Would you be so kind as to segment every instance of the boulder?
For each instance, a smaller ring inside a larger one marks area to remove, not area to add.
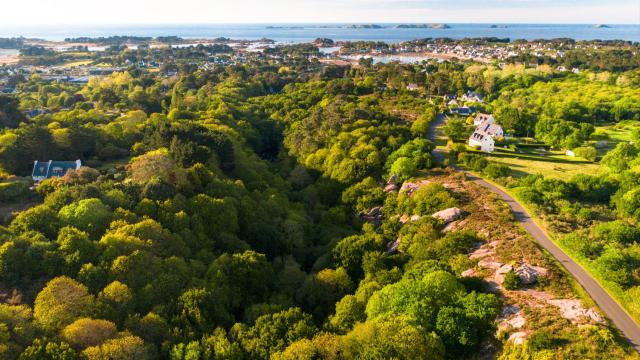
[[[400,244],[400,238],[398,238],[388,246],[387,250],[387,254],[394,254],[398,252],[398,248]]]
[[[586,309],[581,305],[581,301],[577,299],[553,299],[546,302],[559,308],[561,316],[569,320],[573,323],[582,323],[590,320],[597,323],[604,323],[604,319],[593,309]]]
[[[503,265],[499,268],[496,270],[496,274],[501,274],[503,275],[511,271],[513,271],[513,266],[509,264],[504,264],[506,265]]]
[[[539,275],[539,273],[532,267],[526,264],[524,264],[516,269],[515,268],[515,272],[521,280],[522,284],[527,285],[528,285],[532,284],[536,282]]]
[[[512,334],[511,334],[508,340],[509,341],[513,343],[515,345],[523,345],[527,338],[527,333],[525,332],[516,332]]]
[[[478,266],[482,268],[489,269],[499,269],[504,264],[486,259],[483,259],[478,262]]]
[[[490,248],[483,247],[478,249],[469,255],[470,260],[471,259],[481,259],[486,257],[495,255],[495,250],[494,250]]]
[[[455,221],[446,225],[442,230],[443,234],[444,233],[450,232],[454,230],[458,227],[459,221]]]
[[[388,193],[396,191],[398,188],[399,187],[395,184],[389,184],[387,185],[386,185],[383,191],[386,193]]]
[[[549,270],[543,267],[533,266],[530,267],[537,271],[539,277],[543,277],[547,276]]]
[[[397,174],[393,174],[389,179],[387,182],[387,185],[397,185],[398,181],[398,176]]]
[[[496,270],[496,272],[494,276],[495,281],[499,284],[503,284],[506,274],[513,270],[513,266],[509,264],[505,264]]]
[[[471,268],[462,272],[461,275],[463,277],[474,277],[477,275],[477,271],[475,269]]]
[[[422,187],[430,183],[430,181],[428,180],[419,180],[421,181],[413,182],[405,182],[400,189],[400,193],[401,192],[405,193],[410,196],[416,191]]]
[[[456,220],[462,215],[462,213],[460,209],[456,207],[452,208],[450,208],[437,212],[433,214],[432,215],[433,218],[440,219],[444,221],[446,225],[447,224]]]
[[[378,206],[373,208],[367,213],[367,216],[373,217],[377,217],[382,215],[382,206]]]

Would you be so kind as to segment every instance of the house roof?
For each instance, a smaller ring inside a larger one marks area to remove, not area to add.
[[[32,173],[32,177],[42,177],[46,178],[63,176],[70,170],[77,170],[81,165],[80,160],[72,161],[55,161],[51,160],[47,162],[41,161],[35,161]]]
[[[483,122],[492,118],[493,118],[493,115],[491,114],[478,113],[475,118],[476,121],[479,120]]]

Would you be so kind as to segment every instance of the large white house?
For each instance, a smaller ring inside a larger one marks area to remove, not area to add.
[[[474,125],[479,118],[480,117],[486,119],[478,124],[474,132],[470,137],[468,142],[469,146],[476,147],[480,147],[480,150],[484,152],[493,152],[495,148],[495,138],[499,138],[504,136],[504,132],[500,125],[496,124],[492,115],[480,114],[474,120]]]
[[[475,92],[470,91],[468,92],[461,97],[462,101],[467,102],[473,102],[484,103],[484,97],[481,95]]]
[[[494,151],[495,147],[495,141],[493,137],[494,136],[486,135],[476,131],[470,136],[468,145],[474,147],[479,146],[481,151],[490,153]]]

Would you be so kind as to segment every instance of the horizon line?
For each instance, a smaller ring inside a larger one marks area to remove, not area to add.
[[[30,27],[65,26],[65,27],[82,26],[180,26],[189,25],[193,26],[202,25],[265,25],[278,24],[301,25],[333,25],[356,24],[379,24],[383,25],[388,24],[449,24],[453,25],[474,24],[482,25],[501,24],[526,25],[631,25],[640,26],[640,23],[591,22],[503,22],[499,21],[493,22],[458,22],[436,21],[424,21],[420,22],[408,21],[352,21],[330,22],[284,22],[276,21],[274,22],[178,22],[138,23],[75,23],[71,24],[49,23],[31,23],[27,24],[7,23],[1,24],[0,28],[7,27],[19,27],[17,26]]]

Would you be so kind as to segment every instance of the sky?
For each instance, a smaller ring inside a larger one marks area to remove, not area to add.
[[[0,0],[0,25],[22,25],[153,24],[255,23],[342,23],[346,22],[363,23],[393,23],[404,22],[427,23],[435,22],[452,23],[525,23],[640,24],[640,0],[332,0],[98,0]]]

